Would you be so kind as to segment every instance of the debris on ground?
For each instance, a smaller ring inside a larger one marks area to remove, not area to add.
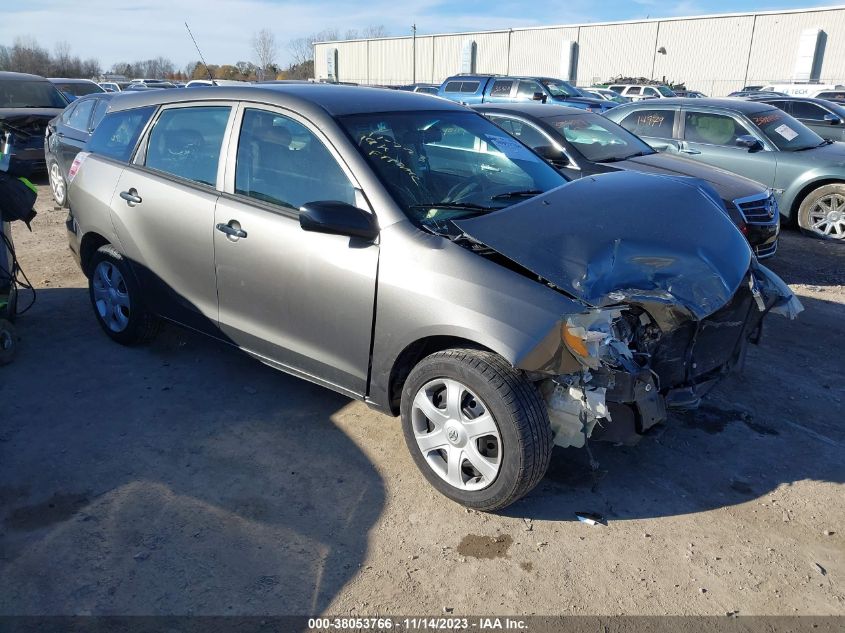
[[[816,562],[814,565],[816,569],[822,576],[826,576],[827,575],[827,571],[823,566]]]
[[[587,524],[593,526],[600,524],[606,526],[607,526],[607,520],[601,515],[595,513],[587,512],[576,512],[576,517],[579,521]]]

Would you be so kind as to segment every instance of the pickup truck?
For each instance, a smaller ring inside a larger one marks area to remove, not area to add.
[[[603,113],[619,104],[598,98],[586,96],[575,87],[563,80],[543,77],[525,77],[496,75],[462,74],[447,78],[440,86],[438,96],[469,105],[503,102],[536,101],[579,108],[592,112]]]

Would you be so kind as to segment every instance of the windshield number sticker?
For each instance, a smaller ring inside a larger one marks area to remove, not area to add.
[[[653,114],[649,114],[647,115],[640,115],[637,121],[638,125],[642,126],[651,127],[660,127],[663,123],[665,119],[665,115]]]
[[[796,132],[786,124],[783,124],[775,128],[775,133],[776,132],[786,140],[790,141],[797,137],[798,133]]]
[[[524,160],[534,162],[540,162],[540,158],[530,150],[525,147],[514,139],[507,138],[502,136],[487,135],[488,140],[501,152],[508,158],[512,160]]]

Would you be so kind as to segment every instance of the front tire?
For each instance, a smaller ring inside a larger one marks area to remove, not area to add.
[[[465,506],[484,511],[500,510],[524,496],[538,484],[545,474],[549,464],[553,445],[550,425],[545,405],[536,388],[517,370],[495,353],[468,349],[452,349],[433,354],[423,359],[411,372],[403,388],[400,408],[404,438],[414,462],[432,486],[444,495]]]
[[[845,184],[831,184],[820,187],[808,194],[801,204],[798,211],[797,222],[801,231],[811,236],[824,239],[845,239]]]
[[[159,331],[161,323],[160,319],[146,309],[141,300],[141,292],[126,261],[120,253],[111,245],[104,245],[97,250],[90,262],[89,294],[94,312],[99,324],[112,340],[124,345],[134,345],[151,341]]]
[[[56,161],[52,160],[48,168],[48,176],[52,194],[55,201],[58,206],[63,207],[67,207],[67,184],[62,173],[61,169]]]

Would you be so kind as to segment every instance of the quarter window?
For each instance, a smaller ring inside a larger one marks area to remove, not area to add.
[[[333,156],[321,141],[305,126],[289,118],[270,112],[248,108],[244,113],[238,146],[235,180],[235,193],[295,210],[309,202],[331,200],[355,204],[355,189]]]
[[[88,99],[77,104],[67,122],[68,126],[78,130],[87,131],[90,116],[95,103],[94,99]]]
[[[621,125],[636,135],[645,137],[668,138],[672,138],[676,114],[674,110],[660,109],[644,109],[635,111],[626,117],[621,121]]]
[[[738,137],[751,134],[746,128],[730,116],[712,113],[696,112],[685,112],[685,124],[684,139],[689,142],[727,146],[735,146]]]
[[[174,108],[163,111],[150,133],[145,165],[149,168],[215,187],[222,143],[231,108],[224,106],[202,106],[200,107]]]
[[[97,128],[97,127],[104,117],[109,104],[108,100],[104,99],[98,99],[95,106],[93,115],[90,126],[92,130]]]

